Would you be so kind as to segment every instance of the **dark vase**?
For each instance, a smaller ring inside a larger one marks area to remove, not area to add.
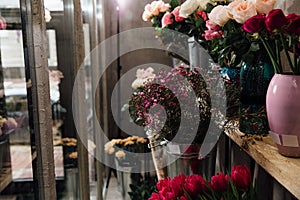
[[[221,76],[224,80],[224,85],[226,97],[226,117],[229,118],[238,118],[239,113],[240,95],[240,69],[238,68],[232,68],[222,67],[221,74]]]
[[[241,91],[240,92],[240,101],[239,124],[239,128],[241,132],[248,134],[268,134],[269,128],[268,121],[266,111],[266,95],[269,84],[274,74],[273,66],[268,62],[258,61],[257,63],[251,64],[244,62],[242,64],[240,76]]]

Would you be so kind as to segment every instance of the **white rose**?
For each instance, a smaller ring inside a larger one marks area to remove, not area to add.
[[[273,9],[276,2],[276,0],[256,0],[255,5],[256,9],[259,14],[268,14],[270,10],[271,11]]]
[[[215,24],[219,25],[220,26],[224,26],[230,19],[227,9],[227,6],[219,5],[215,7],[214,7],[210,13],[208,14],[208,18]]]
[[[131,86],[135,91],[137,88],[138,88],[143,86],[146,80],[147,82],[147,79],[141,79],[137,78],[139,79],[134,80]]]
[[[190,15],[199,7],[199,2],[197,2],[201,0],[188,0],[186,1],[182,4],[180,9],[179,12],[179,16],[182,17],[186,18]]]
[[[151,18],[151,13],[150,13],[146,11],[144,11],[142,15],[142,19],[145,21],[149,21]]]
[[[154,16],[160,15],[159,14],[160,11],[159,8],[160,10],[159,3],[158,1],[153,1],[151,4],[151,14]]]
[[[168,11],[169,7],[170,9],[170,4],[166,3],[162,2],[164,1],[159,1],[157,4],[157,5],[159,8],[160,12],[164,12]]]
[[[256,15],[257,15],[257,10],[256,12],[255,4],[251,1],[237,0],[232,2],[227,6],[228,12],[231,18],[235,20],[237,22],[241,24],[242,24],[248,19]]]
[[[215,5],[215,2],[210,0],[198,0],[199,9],[202,11],[205,11],[208,3],[212,3],[210,4]]]

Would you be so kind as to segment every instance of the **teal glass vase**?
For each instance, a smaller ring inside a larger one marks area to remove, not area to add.
[[[273,76],[274,72],[272,65],[268,62],[258,61],[257,63],[251,64],[244,62],[242,63],[240,75],[240,83],[241,87],[240,96],[239,126],[240,131],[247,134],[267,134],[269,130],[268,121],[266,111],[266,95],[269,83]]]

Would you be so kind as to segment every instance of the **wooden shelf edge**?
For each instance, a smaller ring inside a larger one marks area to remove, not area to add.
[[[279,154],[276,146],[272,140],[269,136],[263,137],[263,141],[246,142],[245,145],[244,133],[240,132],[236,126],[232,126],[225,129],[225,134],[233,141],[239,146],[251,157],[263,168],[275,179],[292,194],[297,198],[300,199],[300,172],[299,174],[300,168],[300,159],[296,158],[291,158],[285,157]]]

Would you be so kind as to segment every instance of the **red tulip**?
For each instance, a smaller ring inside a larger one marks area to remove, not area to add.
[[[218,174],[220,175],[216,175],[212,176],[211,180],[210,185],[213,190],[217,192],[222,192],[226,191],[228,183],[228,179],[227,176],[226,176],[222,173]]]
[[[184,195],[184,192],[182,186],[184,185],[186,177],[184,176],[186,175],[181,174],[177,176],[172,179],[171,179],[170,183],[170,187],[171,187],[176,197],[176,198]]]
[[[237,166],[233,166],[231,174],[231,178],[233,182],[236,186],[237,189],[241,191],[247,191],[249,188],[251,180],[251,174],[249,168],[245,165],[241,165]]]
[[[287,31],[292,34],[300,35],[300,15],[298,15],[294,13],[287,15],[286,17],[288,21],[289,24],[287,28]]]
[[[195,197],[204,192],[205,188],[205,181],[202,176],[195,174],[194,175],[186,177],[184,185],[185,190],[186,190],[191,197]]]
[[[288,20],[281,9],[274,9],[270,11],[266,17],[266,26],[268,31],[272,32],[277,29],[281,29],[288,24]]]
[[[251,34],[256,33],[260,31],[266,27],[266,26],[265,22],[266,18],[264,14],[259,14],[257,15],[252,17],[245,21],[245,22],[242,27],[242,29]]]

